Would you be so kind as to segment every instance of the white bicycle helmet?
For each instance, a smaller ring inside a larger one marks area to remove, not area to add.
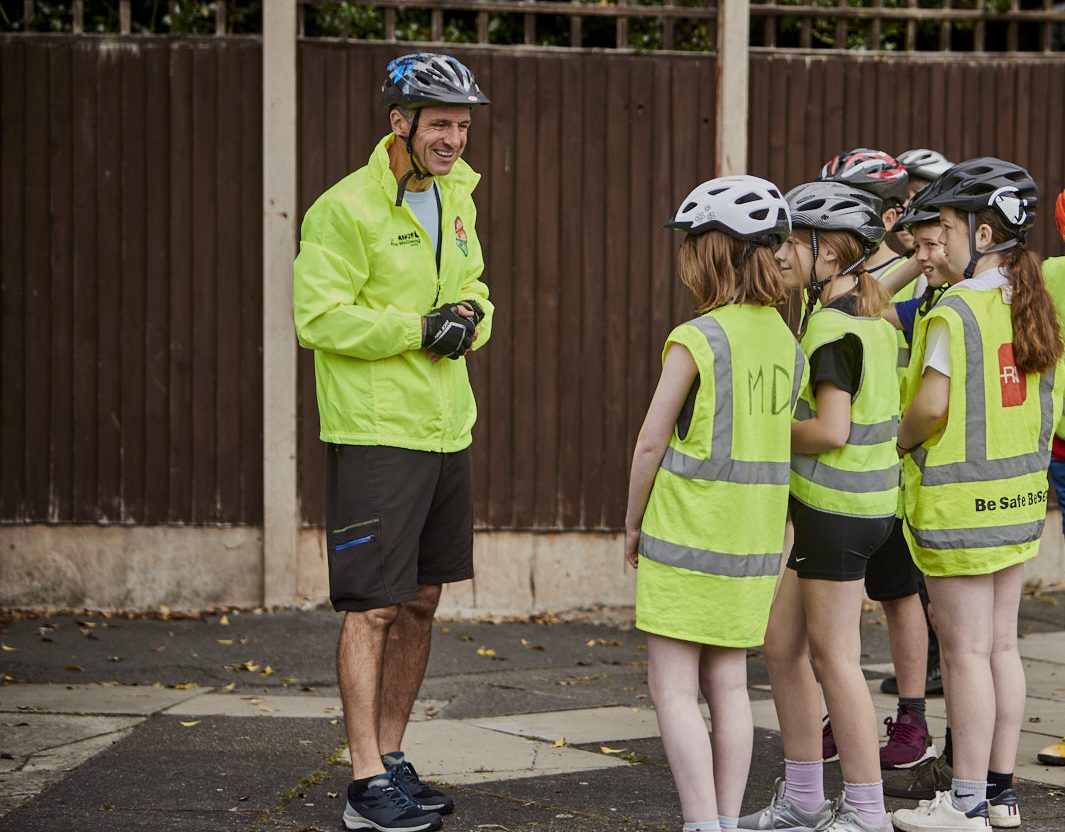
[[[705,182],[693,189],[664,227],[686,231],[691,234],[699,234],[711,230],[720,230],[732,236],[764,246],[778,245],[788,238],[791,230],[791,217],[787,202],[773,183],[752,175],[734,175],[716,178]]]
[[[944,157],[940,152],[924,148],[905,151],[896,158],[905,167],[909,176],[930,181],[935,180],[949,169],[953,164]]]

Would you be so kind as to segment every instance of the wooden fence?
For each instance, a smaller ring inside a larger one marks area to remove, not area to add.
[[[0,522],[256,524],[262,522],[261,347],[261,50],[254,38],[86,38],[0,34]],[[453,50],[473,67],[495,103],[475,119],[467,158],[485,177],[476,193],[489,280],[499,313],[493,343],[470,362],[481,411],[475,441],[477,521],[493,529],[615,529],[621,527],[628,456],[658,371],[660,345],[669,328],[689,315],[687,297],[671,273],[677,236],[660,228],[678,199],[713,170],[715,64],[708,56],[468,47]],[[1048,197],[1065,186],[1061,148],[1065,63],[1061,58],[942,56],[902,60],[870,55],[754,50],[751,60],[750,169],[787,187],[812,176],[827,156],[862,143],[895,151],[930,145],[957,159],[993,152],[1029,166]],[[300,207],[364,160],[387,124],[376,99],[383,65],[407,46],[307,39],[300,44]],[[322,522],[321,459],[309,356],[300,357],[300,492],[304,523]],[[1047,255],[1063,253],[1044,210],[1032,242]]]

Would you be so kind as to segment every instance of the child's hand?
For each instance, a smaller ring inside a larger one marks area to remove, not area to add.
[[[638,568],[638,548],[640,537],[640,528],[634,529],[626,529],[625,536],[625,560],[634,568]]]

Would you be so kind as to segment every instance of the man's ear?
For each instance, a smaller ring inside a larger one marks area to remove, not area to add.
[[[393,133],[400,138],[404,138],[409,134],[410,124],[398,108],[392,108],[389,114],[390,124]]]

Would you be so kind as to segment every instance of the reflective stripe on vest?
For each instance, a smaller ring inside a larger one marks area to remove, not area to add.
[[[1015,525],[966,529],[917,529],[908,524],[911,533],[917,545],[925,549],[942,550],[991,548],[1035,541],[1041,537],[1045,521],[1039,520]]]
[[[1044,472],[1047,465],[1046,454],[1043,450],[999,459],[989,459],[986,447],[986,401],[983,341],[975,314],[962,298],[955,295],[946,295],[941,302],[943,306],[954,310],[962,320],[966,358],[966,406],[965,461],[926,466],[928,452],[924,444],[913,451],[912,457],[922,472],[922,484],[926,486],[947,485],[955,483],[1004,479]],[[1042,374],[1039,385],[1041,416],[1039,449],[1047,448],[1057,421],[1053,400],[1055,369]]]
[[[640,544],[640,551],[644,556],[661,563],[694,571],[729,577],[753,577],[774,576],[778,574],[780,562],[782,557],[782,553],[750,554],[739,555],[715,552],[675,544],[641,533]]]

